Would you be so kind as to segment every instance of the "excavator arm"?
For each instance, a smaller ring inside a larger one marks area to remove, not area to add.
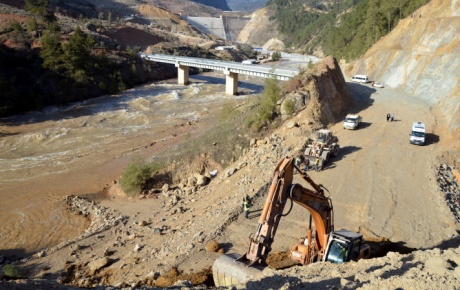
[[[313,182],[307,174],[301,174],[301,177],[311,185],[314,190],[307,189],[298,184],[293,184],[293,175],[295,167],[293,158],[285,158],[278,163],[274,175],[258,224],[256,232],[250,236],[250,243],[247,253],[242,256],[239,261],[246,262],[250,265],[256,264],[264,264],[273,242],[280,221],[283,216],[284,209],[289,199],[305,208],[309,211],[315,225],[316,231],[316,243],[312,243],[315,247],[317,252],[324,252],[327,243],[328,235],[333,229],[332,206],[331,200],[324,195],[323,187]],[[311,221],[309,231],[311,231]]]
[[[310,223],[307,236],[302,238],[300,243],[294,247],[290,257],[302,264],[307,264],[314,261],[322,259],[327,245],[329,232],[333,231],[333,209],[331,200],[324,193],[324,187],[313,182],[307,174],[303,174],[294,164],[294,158],[284,158],[278,164],[275,170],[272,182],[269,189],[255,233],[251,234],[247,252],[237,259],[228,255],[224,255],[217,259],[213,266],[213,275],[216,286],[226,286],[242,282],[257,275],[256,267],[265,265],[267,257],[271,249],[281,218],[289,213],[292,208],[292,202],[297,203],[309,211],[310,215]],[[294,169],[298,170],[304,180],[310,184],[313,189],[309,189],[297,184],[293,184]],[[283,214],[284,208],[291,199],[291,207],[287,213]],[[312,219],[315,225],[315,231],[312,227]]]

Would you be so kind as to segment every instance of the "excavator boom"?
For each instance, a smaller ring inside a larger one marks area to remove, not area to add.
[[[332,201],[324,193],[324,187],[315,183],[307,174],[303,174],[294,164],[294,158],[284,158],[278,164],[275,169],[272,182],[258,222],[256,231],[250,235],[248,249],[246,253],[238,257],[234,255],[223,255],[216,260],[213,266],[213,278],[216,286],[228,286],[246,281],[259,276],[261,271],[266,264],[266,260],[274,240],[281,218],[289,213],[292,208],[292,201],[307,209],[310,214],[310,223],[307,232],[307,236],[301,238],[301,242],[293,247],[290,258],[304,265],[312,262],[324,260],[329,240],[329,235],[334,230]],[[293,177],[294,169],[299,170],[301,177],[314,189],[309,189],[297,184],[293,184]],[[287,213],[283,214],[286,204],[290,198],[291,206]],[[312,226],[312,220],[315,226],[313,230]]]

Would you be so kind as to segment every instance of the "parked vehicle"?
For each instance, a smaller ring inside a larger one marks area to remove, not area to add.
[[[355,82],[364,83],[368,83],[369,81],[369,79],[367,75],[354,75],[351,79],[351,81]]]
[[[343,128],[345,129],[349,129],[353,130],[357,128],[362,120],[362,117],[359,115],[348,114],[345,119],[344,121]]]
[[[425,144],[425,140],[426,128],[425,124],[421,122],[414,122],[412,126],[412,131],[410,135],[410,143],[413,144],[419,145],[423,145]]]
[[[374,87],[383,88],[384,88],[384,87],[383,83],[378,82],[374,82],[372,86]]]

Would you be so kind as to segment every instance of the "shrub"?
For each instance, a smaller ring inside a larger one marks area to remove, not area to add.
[[[154,171],[160,169],[162,166],[158,163],[148,164],[139,157],[134,157],[128,166],[124,170],[120,178],[120,184],[123,190],[127,195],[132,196],[139,194]]]
[[[281,59],[281,53],[279,51],[275,51],[274,53],[273,51],[271,58],[273,61],[277,61]]]
[[[284,109],[287,115],[292,116],[295,112],[295,105],[293,101],[294,100],[288,99],[284,102]]]
[[[301,81],[299,77],[296,77],[289,80],[286,85],[286,91],[289,93],[293,92],[297,90],[301,87]]]
[[[228,102],[224,104],[221,110],[219,117],[220,122],[223,123],[227,121],[231,120],[236,116],[237,112],[237,111],[235,108],[235,104],[232,102]]]
[[[271,122],[279,113],[277,109],[277,103],[280,99],[281,89],[277,80],[273,78],[265,79],[264,89],[262,93],[260,103],[257,110],[253,111],[251,115],[250,114],[246,120],[246,125],[258,131],[262,126]]]
[[[15,279],[23,277],[23,274],[21,270],[18,266],[10,264],[8,264],[3,267],[3,272],[4,276],[11,279]]]

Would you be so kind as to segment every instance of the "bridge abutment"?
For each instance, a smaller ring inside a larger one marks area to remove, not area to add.
[[[188,85],[189,83],[189,66],[185,66],[177,63],[176,64],[175,66],[178,68],[178,84],[181,85]]]

